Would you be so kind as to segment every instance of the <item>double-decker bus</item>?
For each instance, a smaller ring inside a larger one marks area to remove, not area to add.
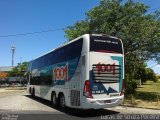
[[[73,108],[86,109],[93,109],[108,108],[113,107],[119,105],[123,102],[124,94],[124,62],[123,45],[120,39],[115,37],[96,34],[85,34],[41,56],[31,61],[28,68],[29,76],[29,80],[27,88],[28,92],[33,96],[37,96],[48,100],[52,102],[53,106],[59,106],[63,108],[66,106]]]

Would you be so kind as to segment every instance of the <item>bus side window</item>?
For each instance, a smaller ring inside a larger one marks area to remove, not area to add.
[[[46,54],[42,61],[43,66],[42,64],[43,68],[44,66],[48,66],[49,64],[49,57],[50,57],[48,53],[47,56]]]
[[[64,56],[64,49],[59,49],[58,52],[58,56],[61,62],[62,61],[63,61],[65,57]]]
[[[55,64],[57,61],[58,56],[57,55],[57,50],[54,52],[50,53],[49,62],[51,64]]]
[[[77,41],[72,44],[72,51],[71,49],[72,54],[72,58],[74,58],[80,56],[82,48],[82,40],[84,39],[81,39]]]
[[[38,77],[34,77],[35,81],[35,85],[40,85],[40,76],[36,76]]]
[[[68,60],[72,58],[72,53],[71,55],[72,47],[73,46],[68,45],[66,47],[65,45],[64,51],[64,55],[63,55],[65,60]]]

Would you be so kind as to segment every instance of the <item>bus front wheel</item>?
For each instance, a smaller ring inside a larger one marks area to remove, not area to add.
[[[35,90],[36,89],[32,88],[31,95],[33,97],[35,97]]]
[[[51,99],[52,105],[53,107],[57,107],[58,103],[57,102],[56,93],[54,92],[52,92]]]

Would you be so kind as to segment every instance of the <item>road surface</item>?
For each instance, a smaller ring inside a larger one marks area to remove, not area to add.
[[[59,108],[53,108],[50,102],[46,100],[41,99],[37,97],[33,98],[25,92],[19,92],[21,93],[12,94],[14,93],[5,96],[4,94],[0,95],[0,120],[6,120],[8,117],[13,120],[13,119],[17,120],[29,120],[27,119],[33,120],[31,119],[37,120],[35,119],[44,120],[44,119],[48,120],[52,119],[53,120],[54,118],[57,120],[62,119],[66,120],[68,119],[72,120],[79,119],[95,120],[106,119],[116,119],[118,116],[118,119],[125,119],[129,117],[130,118],[128,119],[138,117],[136,118],[143,117],[148,117],[146,114],[153,114],[149,116],[150,119],[151,117],[155,118],[155,119],[159,117],[160,120],[160,110],[146,109],[140,108],[136,108],[120,106],[114,108],[97,110],[80,110],[68,108],[64,109],[66,110],[62,110]],[[132,117],[128,116],[126,115],[133,115]],[[140,115],[144,115],[145,116],[140,116]]]

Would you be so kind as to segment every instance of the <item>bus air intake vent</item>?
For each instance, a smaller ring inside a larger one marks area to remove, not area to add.
[[[71,102],[71,106],[80,106],[80,91],[76,90],[71,90],[71,95],[70,100]]]
[[[94,82],[109,83],[118,83],[120,81],[121,75],[121,66],[119,65],[111,64],[113,65],[109,64],[93,64],[92,67],[92,74]]]

